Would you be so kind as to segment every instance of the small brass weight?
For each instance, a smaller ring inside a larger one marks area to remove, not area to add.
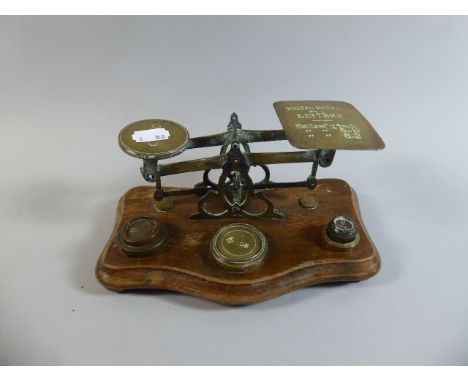
[[[309,285],[330,282],[365,280],[380,270],[380,256],[366,230],[360,214],[356,193],[341,179],[317,179],[318,167],[330,167],[338,150],[379,150],[384,148],[384,143],[372,126],[351,104],[339,101],[281,101],[273,104],[283,129],[277,130],[244,130],[236,113],[232,114],[225,132],[208,136],[191,138],[187,129],[178,123],[163,119],[148,119],[135,122],[123,128],[119,135],[119,147],[129,155],[142,160],[141,175],[155,186],[138,186],[126,192],[120,200],[114,230],[100,257],[96,267],[97,278],[107,288],[115,291],[145,289],[168,289],[227,304],[247,304],[263,301]],[[273,182],[269,165],[288,163],[310,163],[310,169],[301,181]],[[163,187],[162,177],[197,171],[202,173],[200,181],[193,188]],[[164,161],[188,150],[220,146],[219,155],[183,161]],[[252,152],[251,145],[257,142],[270,142],[286,140],[298,150],[287,152]],[[255,181],[250,171],[254,166],[262,170],[263,178]]]

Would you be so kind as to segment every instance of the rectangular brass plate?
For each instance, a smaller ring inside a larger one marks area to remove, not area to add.
[[[355,107],[348,103],[340,101],[278,101],[274,106],[288,140],[295,147],[301,149],[334,149],[357,150],[376,150],[383,149],[386,145],[371,125]]]

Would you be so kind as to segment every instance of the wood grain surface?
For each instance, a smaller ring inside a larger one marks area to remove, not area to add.
[[[380,268],[380,257],[363,224],[356,195],[347,183],[338,179],[320,179],[315,190],[299,189],[282,189],[267,191],[266,194],[285,215],[283,219],[265,219],[227,218],[211,220],[191,220],[190,216],[196,213],[197,196],[181,196],[172,198],[175,207],[167,212],[157,212],[154,208],[153,187],[147,186],[136,187],[124,194],[119,202],[115,227],[97,263],[96,274],[99,281],[107,288],[116,291],[135,289],[165,289],[180,292],[226,304],[246,304],[260,302],[306,286],[321,283],[364,280],[376,274]],[[260,229],[268,239],[268,252],[263,266],[250,272],[240,273],[223,269],[214,262],[210,252],[211,239],[218,229],[233,222],[248,223]],[[116,235],[126,222],[141,215],[152,215],[167,226],[168,238],[165,247],[149,257],[141,258],[132,258],[125,255],[115,242]],[[361,237],[357,246],[349,250],[334,248],[325,243],[321,236],[323,228],[333,217],[343,213],[355,220]],[[318,201],[318,208],[314,210],[303,208],[298,201],[303,195],[313,195]]]

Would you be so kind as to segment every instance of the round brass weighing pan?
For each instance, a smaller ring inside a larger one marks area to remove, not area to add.
[[[157,119],[149,119],[135,122],[122,129],[119,135],[119,145],[124,152],[131,156],[143,159],[163,159],[173,157],[186,150],[189,139],[189,134],[186,128],[175,122],[167,120]]]

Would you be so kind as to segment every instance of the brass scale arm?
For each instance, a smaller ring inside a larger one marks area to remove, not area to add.
[[[156,182],[155,200],[161,200],[165,197],[170,196],[193,194],[201,195],[206,192],[206,187],[174,191],[163,191],[160,178],[164,176],[197,171],[206,171],[223,168],[228,160],[229,152],[226,152],[228,146],[235,147],[242,145],[246,151],[241,153],[245,162],[248,166],[263,166],[269,177],[269,171],[266,165],[275,164],[313,162],[311,173],[305,181],[293,182],[261,182],[253,185],[255,190],[279,188],[304,187],[311,189],[316,187],[316,174],[318,166],[327,167],[331,165],[335,154],[335,150],[322,150],[318,149],[306,151],[251,153],[248,144],[255,142],[282,141],[287,139],[283,130],[243,130],[237,120],[237,115],[233,114],[228,131],[224,133],[189,139],[187,149],[222,146],[221,154],[216,156],[167,164],[160,164],[155,159],[143,159],[142,174],[147,181]]]

